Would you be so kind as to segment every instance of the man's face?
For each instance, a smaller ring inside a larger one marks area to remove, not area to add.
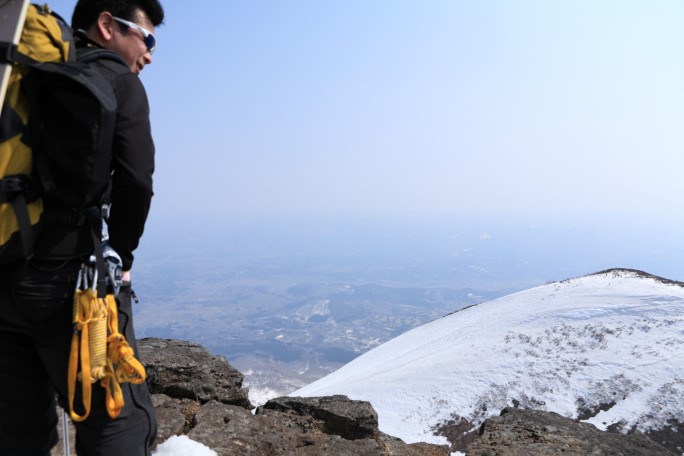
[[[139,74],[146,65],[152,63],[152,58],[151,53],[147,48],[144,38],[144,32],[128,26],[124,24],[114,21],[112,40],[108,43],[107,48],[119,54],[128,64],[130,68],[134,73]],[[142,10],[138,9],[134,14],[130,22],[132,22],[150,33],[154,34],[154,27],[147,15]]]

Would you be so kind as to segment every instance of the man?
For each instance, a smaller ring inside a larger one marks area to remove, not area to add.
[[[0,454],[4,456],[21,455],[47,455],[57,442],[55,400],[55,391],[63,407],[67,406],[67,370],[72,332],[72,303],[76,274],[81,263],[92,251],[92,240],[87,227],[57,222],[42,230],[35,244],[34,256],[25,268],[11,267],[0,270],[0,407]],[[99,48],[110,50],[122,57],[126,64],[104,58],[91,63],[92,68],[100,73],[110,82],[117,99],[117,120],[112,153],[111,214],[108,220],[109,242],[122,259],[124,284],[117,300],[119,311],[119,330],[137,352],[132,323],[130,276],[134,251],[142,235],[152,196],[152,174],[154,166],[154,147],[150,131],[149,108],[145,90],[137,75],[151,62],[156,43],[154,28],[163,22],[164,11],[157,0],[79,0],[72,17],[72,25],[77,32],[79,53]],[[123,384],[125,407],[118,418],[112,419],[106,413],[104,391],[97,382],[93,387],[90,417],[81,423],[76,423],[76,447],[79,455],[147,455],[156,433],[156,419],[146,385]]]
[[[120,66],[110,60],[102,60],[93,64],[111,83],[117,96],[118,108],[118,121],[114,149],[114,171],[111,215],[108,222],[111,245],[122,258],[126,279],[133,260],[132,252],[136,247],[142,233],[152,194],[152,179],[154,147],[150,133],[148,103],[144,88],[137,76],[146,65],[152,63],[152,53],[156,45],[153,28],[163,21],[163,10],[157,0],[80,0],[75,9],[72,19],[72,25],[77,32],[78,46],[104,48],[115,52],[123,58],[130,68],[130,72],[122,72]]]

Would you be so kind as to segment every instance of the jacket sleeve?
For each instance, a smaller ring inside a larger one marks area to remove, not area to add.
[[[148,99],[144,87],[135,73],[126,73],[118,76],[112,84],[118,102],[116,128],[112,154],[112,173],[111,212],[108,225],[110,244],[122,258],[124,272],[131,269],[133,261],[133,252],[136,248],[143,233],[153,194],[152,176],[154,169],[154,159],[155,149],[151,134]]]

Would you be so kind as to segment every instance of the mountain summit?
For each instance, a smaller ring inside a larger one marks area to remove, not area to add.
[[[419,441],[444,444],[448,435],[453,449],[460,448],[457,441],[473,434],[486,419],[509,407],[545,410],[591,424],[602,430],[623,431],[640,430],[675,450],[682,444],[684,414],[684,283],[663,279],[637,270],[612,269],[583,277],[555,282],[464,309],[414,329],[364,354],[335,372],[295,392],[292,396],[317,396],[344,394],[353,399],[369,401],[378,413],[380,430],[409,442]]]

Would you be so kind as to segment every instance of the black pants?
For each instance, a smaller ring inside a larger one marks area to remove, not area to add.
[[[72,308],[76,274],[81,261],[61,262],[34,262],[17,274],[16,267],[0,270],[0,456],[46,456],[57,441],[55,399],[56,394],[62,406],[67,407],[67,371],[72,333]],[[105,408],[105,393],[98,383],[93,384],[91,413],[84,422],[76,423],[76,450],[80,456],[125,456],[150,455],[149,447],[156,436],[156,417],[146,385],[122,384],[125,406],[119,417],[111,420]],[[138,354],[133,330],[130,283],[125,283],[117,299],[119,330]],[[80,388],[76,389],[76,401],[80,398]]]

